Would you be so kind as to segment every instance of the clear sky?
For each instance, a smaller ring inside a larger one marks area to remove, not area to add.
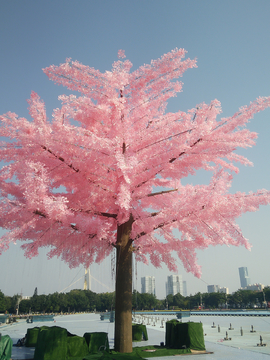
[[[187,110],[202,102],[208,103],[215,98],[222,102],[223,116],[232,115],[242,106],[259,97],[270,95],[270,0],[228,0],[224,1],[210,0],[76,0],[58,0],[34,1],[9,0],[0,2],[0,114],[11,111],[28,118],[27,103],[31,90],[36,91],[45,102],[48,116],[52,113],[52,109],[59,106],[58,95],[68,93],[66,89],[53,84],[41,70],[46,66],[63,63],[67,57],[103,71],[110,70],[119,49],[124,49],[127,57],[133,64],[134,69],[157,58],[177,47],[186,49],[190,58],[197,58],[198,68],[187,71],[182,79],[184,83],[183,92],[169,102],[169,111]],[[187,282],[188,293],[207,292],[207,285],[214,284],[229,287],[230,292],[236,291],[240,286],[238,267],[247,266],[252,283],[270,284],[270,243],[270,206],[261,208],[257,213],[246,214],[237,221],[253,246],[251,252],[243,248],[219,246],[198,252],[198,261],[202,266],[202,278],[198,279],[187,273],[179,262],[178,271]],[[40,294],[83,287],[84,269],[69,270],[68,266],[57,259],[47,260],[45,251],[32,260],[24,258],[19,242],[0,256],[0,289],[7,295],[17,294],[32,295],[36,286]],[[269,166],[270,144],[269,138],[270,126],[270,109],[256,115],[249,125],[250,129],[259,133],[257,144],[254,148],[240,151],[254,163],[254,167],[241,167],[240,172],[234,179],[232,191],[253,191],[263,188],[270,189],[270,170]],[[134,268],[134,288],[141,291],[140,276],[155,275],[158,298],[165,298],[165,279],[170,274],[167,268],[158,269],[138,263]],[[99,265],[92,265],[92,290],[98,292],[112,291],[114,286],[111,274],[111,257]],[[207,182],[207,177],[200,171],[194,179],[189,179],[193,184]]]

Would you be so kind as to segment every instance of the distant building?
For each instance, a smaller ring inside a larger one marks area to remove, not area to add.
[[[185,281],[183,281],[183,294],[182,294],[185,298],[187,295],[187,282]]]
[[[220,294],[221,293],[229,294],[229,289],[226,287],[220,287],[219,290]]]
[[[166,295],[176,295],[177,293],[181,293],[179,294],[183,295],[183,286],[182,275],[172,275],[167,277],[166,290]]]
[[[250,283],[250,277],[249,279],[247,267],[241,267],[239,268],[239,272],[241,288],[245,288],[249,285],[250,285],[251,281]]]
[[[229,294],[229,289],[226,287],[221,287],[218,285],[208,285],[207,288],[208,293],[218,293],[216,292],[222,293]]]
[[[214,293],[219,292],[220,287],[218,286],[220,285],[208,285],[207,288],[208,293]]]
[[[262,291],[263,290],[265,286],[262,284],[251,284],[253,285],[249,285],[245,288],[243,289],[245,290],[260,291]]]
[[[155,278],[156,277],[152,276],[141,277],[141,293],[147,293],[151,294],[156,295],[155,282]]]

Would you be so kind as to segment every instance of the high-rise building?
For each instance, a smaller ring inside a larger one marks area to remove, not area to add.
[[[249,285],[251,284],[250,279],[248,275],[248,272],[247,267],[241,267],[239,268],[239,272],[241,288],[245,288]]]
[[[265,286],[262,284],[258,284],[259,283],[255,284],[251,284],[246,287],[246,290],[259,291],[263,291],[263,290]]]
[[[141,278],[141,293],[147,293],[151,294],[156,295],[155,282],[155,277],[153,276],[146,276]]]
[[[229,294],[229,289],[226,287],[221,287],[218,285],[208,285],[207,288],[208,293],[218,293],[216,292],[222,293]]]
[[[228,287],[220,287],[219,290],[220,294],[221,293],[229,294],[229,290]]]
[[[187,295],[187,282],[185,281],[183,281],[183,294],[182,294],[185,298]]]
[[[183,294],[183,286],[182,275],[172,275],[167,277],[166,290],[166,295],[171,295],[169,294],[175,295],[179,292],[182,296]]]
[[[218,286],[220,285],[208,285],[207,287],[208,293],[212,293],[219,292],[220,287]]]

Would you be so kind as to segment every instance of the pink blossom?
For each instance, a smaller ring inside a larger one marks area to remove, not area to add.
[[[125,51],[120,49],[118,52],[118,58],[126,58]]]
[[[172,253],[176,253],[187,270],[200,277],[201,271],[196,258],[196,249],[204,249],[211,245],[242,245],[249,249],[250,245],[235,220],[244,212],[258,210],[259,206],[270,203],[270,191],[260,190],[254,193],[229,193],[233,175],[239,171],[237,164],[253,165],[248,159],[236,153],[235,149],[254,146],[257,134],[246,129],[247,122],[258,112],[270,106],[270,97],[259,98],[230,117],[219,119],[221,105],[217,99],[208,104],[198,104],[188,111],[166,112],[167,101],[181,91],[183,84],[178,80],[186,70],[196,67],[196,61],[185,57],[187,51],[177,48],[158,59],[131,72],[132,63],[127,60],[114,62],[111,71],[102,72],[70,59],[60,66],[53,65],[43,70],[51,80],[79,93],[79,95],[59,96],[60,106],[54,110],[51,121],[47,118],[45,106],[37,94],[32,91],[29,103],[29,112],[32,120],[21,118],[11,112],[1,116],[0,135],[2,139],[0,150],[1,158],[7,165],[0,170],[1,205],[0,210],[0,226],[10,231],[0,239],[0,251],[6,250],[12,241],[20,240],[27,257],[36,256],[39,248],[47,245],[50,249],[48,257],[59,256],[72,267],[82,264],[87,266],[94,261],[101,262],[117,245],[116,233],[119,226],[132,219],[132,228],[130,237],[137,259],[144,262],[150,261],[158,267],[165,263],[171,271],[176,271],[176,263]],[[213,174],[208,185],[183,185],[181,180],[200,169],[209,171]],[[125,58],[124,50],[119,50],[118,57]]]

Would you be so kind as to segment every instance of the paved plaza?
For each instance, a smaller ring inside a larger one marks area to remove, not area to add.
[[[270,318],[254,317],[234,317],[190,316],[192,317],[183,319],[183,322],[188,321],[202,322],[204,330],[206,350],[211,354],[187,355],[190,359],[211,360],[225,359],[232,360],[257,360],[270,359]],[[108,319],[101,322],[99,314],[75,314],[71,315],[55,316],[54,321],[44,322],[34,322],[30,325],[24,320],[12,325],[2,325],[0,328],[1,335],[9,335],[15,345],[19,339],[24,337],[28,328],[45,325],[50,326],[59,326],[65,328],[70,332],[82,337],[85,332],[107,332],[109,341],[110,348],[113,348],[114,338],[114,323],[110,323]],[[145,342],[135,342],[133,346],[158,345],[165,340],[165,321],[176,318],[171,316],[165,317],[151,316],[142,319],[139,315],[134,318],[135,323],[143,321],[147,327],[149,341]],[[33,359],[34,355],[34,348],[17,347],[13,346],[12,359]],[[261,347],[256,345],[260,342],[260,335],[266,346]],[[163,360],[171,360],[171,357],[163,357]],[[224,340],[226,337],[226,331],[230,340]],[[174,356],[174,360],[177,358],[182,358],[182,356]],[[253,333],[251,331],[253,325]],[[151,358],[155,360],[159,358]]]

